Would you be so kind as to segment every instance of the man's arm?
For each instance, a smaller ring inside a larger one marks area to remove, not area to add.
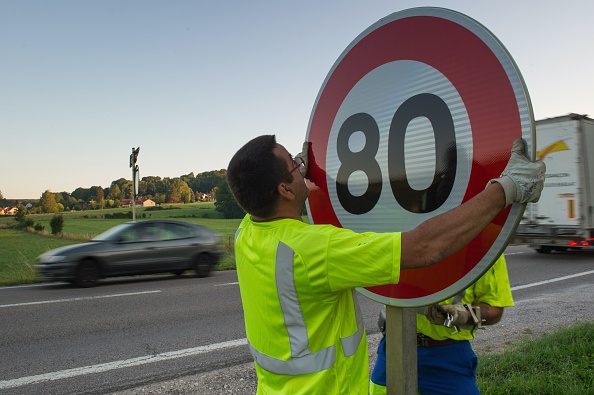
[[[446,318],[446,313],[449,317],[450,325],[458,326],[467,329],[475,330],[477,326],[486,325],[492,325],[498,323],[502,316],[504,308],[500,307],[493,307],[486,303],[481,302],[474,306],[458,303],[457,304],[433,305],[427,306],[424,311],[424,314],[431,323],[435,325],[443,325]],[[480,312],[474,309],[480,306]]]
[[[401,260],[400,265],[401,269],[410,269],[430,266],[459,250],[467,244],[487,226],[504,207],[506,199],[503,189],[499,183],[493,183],[480,193],[461,206],[426,221],[414,229],[402,234]]]
[[[501,320],[504,309],[503,307],[493,307],[486,303],[480,302],[478,305],[480,308],[482,324],[485,325],[492,325],[497,323]],[[472,324],[472,322],[468,322],[467,324]]]

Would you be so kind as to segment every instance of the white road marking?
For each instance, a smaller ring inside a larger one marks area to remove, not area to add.
[[[239,346],[247,345],[247,339],[244,338],[225,342],[191,348],[163,353],[94,365],[31,376],[8,380],[0,381],[0,389],[14,388],[28,385],[74,377],[88,374],[99,373],[117,369],[136,366],[206,353],[212,351]],[[512,291],[541,285],[587,275],[594,274],[594,270],[593,270],[533,283],[512,287]],[[99,297],[77,298],[42,302],[24,303],[27,304],[50,303],[62,301],[93,299],[107,297],[123,296],[147,293],[160,292],[162,291],[148,291],[146,292],[101,296],[103,297]],[[0,305],[0,307],[12,306],[10,305]],[[222,285],[231,285],[235,283],[221,284]]]
[[[17,307],[22,306],[43,304],[68,302],[75,301],[88,300],[117,297],[130,296],[163,292],[160,290],[154,290],[152,291],[148,291],[129,293],[114,294],[108,295],[96,296],[82,297],[76,298],[60,299],[41,301],[20,303],[12,304],[0,305],[0,308],[9,307]]]
[[[34,287],[47,286],[47,283],[39,283],[35,284],[31,284],[17,285],[6,286],[0,287],[0,290],[10,290],[20,288],[27,288]],[[66,283],[56,282],[53,284],[68,284]]]
[[[238,285],[238,282],[233,282],[229,283],[217,284],[214,285],[215,287],[218,286],[236,285]]]
[[[99,373],[117,369],[142,365],[150,363],[159,362],[184,357],[192,356],[213,351],[239,346],[247,345],[247,339],[244,338],[220,343],[202,346],[152,355],[143,356],[135,358],[76,368],[68,369],[60,371],[37,375],[19,378],[10,380],[0,381],[0,389],[16,388],[21,386],[75,377],[88,374]]]
[[[528,284],[511,287],[511,291],[522,289],[538,286],[546,284],[560,281],[573,278],[591,274],[594,274],[594,270],[590,270],[592,271],[588,271],[565,276],[542,281]]]

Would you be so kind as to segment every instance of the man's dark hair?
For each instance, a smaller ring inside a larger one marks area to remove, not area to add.
[[[254,138],[247,143],[232,157],[227,170],[227,181],[233,195],[244,211],[255,216],[265,218],[270,217],[276,208],[279,194],[277,188],[287,171],[287,163],[281,158],[277,157],[273,151],[277,143],[274,135],[265,135]]]

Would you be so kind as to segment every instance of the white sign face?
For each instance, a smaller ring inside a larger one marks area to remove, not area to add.
[[[340,140],[341,127],[352,114],[361,113],[369,114],[377,123],[380,137],[378,147],[388,147],[391,135],[389,131],[395,108],[401,108],[402,104],[411,98],[426,94],[438,96],[444,92],[453,92],[444,99],[445,106],[455,110],[451,113],[455,131],[455,144],[458,150],[466,155],[458,155],[453,178],[455,193],[450,193],[447,202],[430,212],[423,210],[393,210],[396,201],[389,182],[382,183],[382,189],[377,202],[372,209],[364,213],[352,213],[341,204],[336,182],[328,184],[329,195],[336,214],[342,226],[357,231],[365,231],[381,225],[388,225],[385,219],[390,218],[389,228],[381,230],[387,231],[403,229],[412,229],[427,219],[447,211],[461,204],[470,175],[472,152],[472,137],[469,119],[461,99],[452,85],[441,73],[426,64],[405,60],[385,64],[375,69],[359,81],[347,95],[338,112],[331,129],[327,151],[327,179],[338,180],[338,172],[344,165],[338,156],[341,151],[337,145]],[[436,134],[430,119],[426,117],[416,117],[408,124],[404,138],[403,152],[404,156],[405,176],[413,190],[421,191],[428,190],[434,182],[435,173],[439,173],[436,163]],[[365,171],[358,169],[349,174],[347,185],[349,193],[354,196],[363,196],[369,185],[369,177]],[[368,141],[364,132],[356,130],[348,140],[349,146],[344,149],[355,162]],[[376,162],[381,173],[381,179],[386,180],[393,178],[389,172],[388,151],[378,149],[377,155],[369,159]],[[420,74],[430,82],[408,86],[408,80]],[[377,106],[377,101],[390,103],[389,107]],[[369,91],[373,91],[376,100],[369,102]]]
[[[507,163],[514,138],[523,137],[533,152],[534,123],[527,91],[512,59],[498,40],[480,24],[458,12],[437,8],[415,8],[390,15],[368,28],[348,46],[329,72],[316,101],[309,124],[307,140],[311,143],[308,210],[311,222],[318,224],[332,224],[362,232],[408,231],[428,219],[457,207],[483,190],[488,180],[498,177]],[[463,290],[482,275],[503,251],[523,212],[524,205],[515,205],[503,211],[480,235],[461,251],[430,268],[402,271],[399,284],[362,289],[363,294],[383,303],[406,307],[426,305],[442,300]]]

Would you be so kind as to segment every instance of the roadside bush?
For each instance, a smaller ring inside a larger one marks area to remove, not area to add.
[[[132,219],[132,212],[130,211],[126,211],[128,212],[119,212],[108,214],[110,213],[106,213],[104,217],[106,219]]]
[[[35,231],[40,232],[44,230],[45,228],[44,226],[39,223],[36,223],[33,228],[34,228]]]
[[[18,222],[18,228],[23,229],[29,228],[34,226],[34,220],[27,218],[23,218],[22,220]]]
[[[14,217],[14,219],[17,223],[17,228],[20,229],[25,229],[28,227],[33,227],[34,223],[35,222],[31,219],[26,218],[27,212],[26,208],[24,206],[20,205],[19,205],[18,209]]]
[[[150,207],[147,207],[143,210],[148,211],[157,211],[164,210],[165,208],[161,206],[154,206]]]
[[[34,220],[31,219],[26,217],[27,211],[24,207],[20,206],[19,207],[19,208],[15,215],[14,219],[17,223],[16,228],[19,229],[25,229],[29,227],[33,227],[34,225]]]
[[[240,219],[245,216],[245,212],[239,205],[232,194],[228,185],[226,179],[222,179],[217,186],[216,198],[215,207],[216,211],[222,213],[225,219]]]
[[[63,230],[64,219],[62,215],[54,215],[50,221],[51,233],[52,234],[56,235],[57,234],[61,234]]]

